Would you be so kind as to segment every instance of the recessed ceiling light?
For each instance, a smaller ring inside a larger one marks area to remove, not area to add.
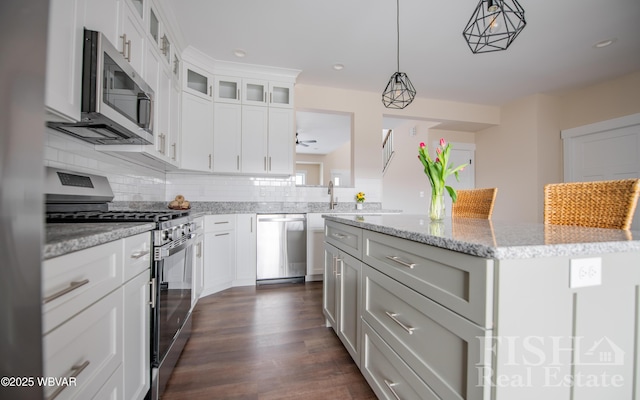
[[[235,49],[234,51],[234,55],[239,58],[242,58],[246,56],[246,52],[242,49]]]
[[[344,69],[344,65],[339,63],[335,64],[334,63],[333,68],[334,70],[339,71],[343,69]]]
[[[615,37],[614,39],[609,39],[600,41],[594,44],[593,47],[598,48],[602,48],[606,47],[610,45],[616,41]]]

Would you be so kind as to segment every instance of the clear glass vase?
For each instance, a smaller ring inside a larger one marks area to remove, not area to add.
[[[429,213],[430,219],[433,221],[442,221],[445,216],[445,206],[444,193],[438,193],[433,190],[431,197],[431,201]]]

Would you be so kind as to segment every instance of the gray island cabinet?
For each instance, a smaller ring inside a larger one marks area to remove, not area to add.
[[[324,309],[327,325],[333,328],[379,398],[392,399],[594,400],[599,399],[639,399],[640,392],[640,232],[468,219],[448,219],[441,223],[431,223],[427,216],[398,214],[394,215],[325,215],[325,268]]]

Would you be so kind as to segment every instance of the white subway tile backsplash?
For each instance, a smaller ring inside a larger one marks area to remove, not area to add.
[[[81,172],[103,175],[107,177],[112,186],[116,201],[169,201],[174,199],[176,195],[181,194],[191,201],[226,202],[329,202],[329,197],[326,187],[295,187],[295,178],[277,177],[224,176],[198,173],[171,172],[167,173],[138,165],[95,150],[94,146],[55,131],[48,132],[45,148],[45,165]],[[382,179],[356,179],[354,188],[336,187],[334,194],[340,202],[355,202],[355,194],[360,191],[364,192],[368,202],[382,202]]]

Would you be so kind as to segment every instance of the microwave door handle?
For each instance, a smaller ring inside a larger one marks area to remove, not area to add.
[[[138,93],[137,110],[137,114],[138,124],[144,127],[151,128],[151,122],[153,119],[153,108],[151,98],[145,93]],[[146,103],[144,108],[140,106],[143,101]],[[142,112],[144,112],[145,121],[142,121],[143,117]]]

